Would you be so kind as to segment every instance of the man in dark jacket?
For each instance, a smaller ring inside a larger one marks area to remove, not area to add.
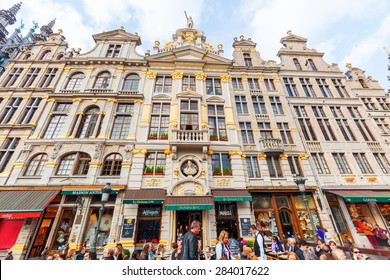
[[[304,240],[300,240],[298,244],[299,245],[299,249],[296,251],[295,252],[299,258],[299,260],[305,260],[305,256],[304,252],[306,252],[309,248],[309,244]]]
[[[198,221],[194,220],[191,224],[191,230],[186,233],[183,237],[182,248],[182,260],[198,260],[199,258],[198,245],[198,241],[197,236],[200,232],[201,228],[201,223]]]

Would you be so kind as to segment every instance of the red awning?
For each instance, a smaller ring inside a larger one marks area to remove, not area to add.
[[[162,204],[165,198],[165,191],[162,189],[145,189],[133,190],[129,189],[127,190],[126,190],[124,199],[123,203],[126,204]]]

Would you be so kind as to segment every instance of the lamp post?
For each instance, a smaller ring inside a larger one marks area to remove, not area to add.
[[[304,205],[305,203],[306,210],[308,214],[313,233],[313,239],[315,238],[316,234],[316,227],[313,220],[310,210],[307,198],[305,192],[305,181],[308,180],[304,178],[300,175],[302,174],[297,174],[294,180],[294,181],[297,185],[303,197]]]
[[[111,193],[111,185],[110,183],[106,183],[105,187],[102,190],[101,202],[102,204],[99,210],[99,212],[97,226],[95,229],[95,233],[93,242],[91,247],[90,254],[92,259],[96,259],[97,256],[96,251],[96,250],[98,235],[100,232],[100,225],[102,216],[105,210],[104,204],[107,202]]]

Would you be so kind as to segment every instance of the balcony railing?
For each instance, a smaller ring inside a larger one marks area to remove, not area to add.
[[[270,121],[269,116],[268,114],[256,114],[255,117],[256,117],[256,121],[259,122],[266,122]]]
[[[253,95],[262,95],[262,90],[258,89],[250,89],[250,94]]]
[[[119,94],[122,95],[138,95],[140,94],[139,91],[124,91],[123,90],[119,91]]]
[[[306,141],[306,142],[309,152],[323,152],[321,144],[319,141]]]
[[[283,153],[284,151],[284,147],[282,143],[281,139],[270,138],[268,139],[261,139],[260,142],[260,150],[264,153]]]
[[[381,145],[380,146],[380,142],[376,142],[372,141],[371,142],[367,142],[367,144],[369,148],[372,152],[382,152],[384,151]]]
[[[174,130],[173,133],[174,139],[179,142],[191,143],[198,142],[204,142],[209,141],[207,136],[208,132],[207,130]]]
[[[109,93],[113,91],[112,89],[96,88],[89,88],[91,89],[87,89],[86,92],[95,93]]]

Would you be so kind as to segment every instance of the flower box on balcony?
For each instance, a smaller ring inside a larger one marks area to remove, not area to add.
[[[226,176],[231,176],[232,174],[231,170],[228,168],[223,168],[223,175]]]
[[[149,140],[157,140],[157,134],[153,133],[154,134],[150,134],[148,137]]]
[[[213,176],[222,176],[222,173],[221,168],[217,167],[213,170]]]
[[[214,134],[210,135],[210,141],[218,141],[218,135]]]
[[[149,176],[153,175],[154,171],[154,167],[146,167],[144,174],[145,175]]]
[[[222,135],[221,137],[220,135],[220,141],[228,141],[228,137],[226,135]]]
[[[160,140],[168,140],[168,134],[167,133],[163,133],[162,135],[161,133]]]

